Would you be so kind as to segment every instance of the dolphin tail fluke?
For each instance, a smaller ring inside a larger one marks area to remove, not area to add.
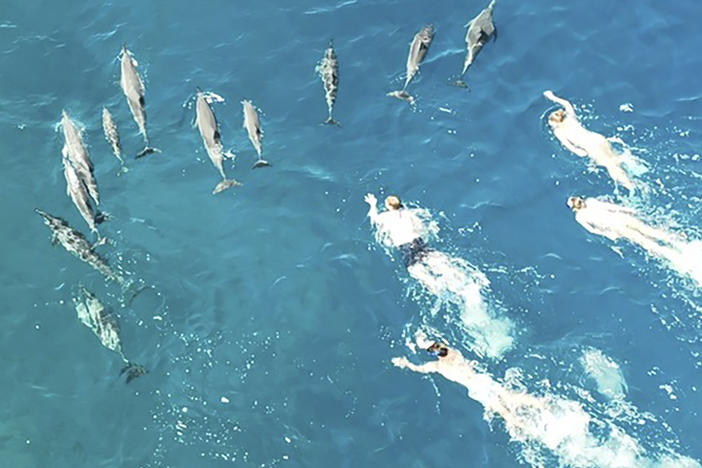
[[[413,96],[409,94],[406,90],[403,89],[401,90],[394,91],[387,93],[387,96],[394,97],[398,99],[403,100],[411,104],[415,104],[415,100]]]
[[[340,126],[340,124],[338,121],[334,120],[332,116],[331,115],[322,123],[329,125],[333,125]]]
[[[461,79],[456,79],[458,80],[450,81],[449,83],[450,85],[455,86],[461,88],[468,88],[468,86],[465,80]]]
[[[153,153],[160,153],[161,151],[160,149],[153,147],[146,146],[145,148],[138,153],[137,154],[135,158],[137,159]]]
[[[225,179],[221,181],[220,181],[213,190],[212,193],[214,195],[219,193],[232,187],[239,186],[243,185],[241,183],[233,179]]]
[[[127,365],[123,367],[120,371],[120,376],[126,373],[126,383],[129,384],[133,380],[139,377],[148,373],[148,370],[144,367],[135,363],[127,362]]]
[[[252,167],[253,169],[257,168],[266,167],[271,167],[271,164],[267,161],[262,159],[258,159],[253,165]]]

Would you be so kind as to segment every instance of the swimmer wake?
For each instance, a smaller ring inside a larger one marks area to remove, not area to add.
[[[373,194],[367,194],[365,200],[369,205],[368,215],[372,226],[376,228],[376,238],[385,246],[398,249],[402,253],[404,264],[410,276],[420,284],[423,289],[440,300],[446,300],[460,310],[462,325],[473,340],[473,345],[477,353],[493,358],[499,358],[513,346],[513,324],[506,318],[494,316],[485,298],[489,282],[485,275],[466,261],[449,255],[429,247],[430,222],[423,222],[424,210],[405,207],[397,196],[388,196],[385,202],[386,210],[380,213],[377,208],[377,200]]]

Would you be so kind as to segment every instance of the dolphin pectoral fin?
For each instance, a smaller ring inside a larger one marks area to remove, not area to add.
[[[51,242],[52,246],[56,246],[58,243],[58,236],[56,234],[52,234],[51,238]]]
[[[126,384],[129,384],[132,380],[148,373],[148,370],[144,367],[140,365],[134,363],[128,362],[126,366],[123,367],[120,371],[120,376],[126,373],[127,377],[126,378]]]
[[[213,190],[212,193],[214,195],[219,193],[232,187],[239,186],[243,185],[241,183],[233,179],[225,179],[221,181],[220,181]]]
[[[161,150],[157,148],[147,146],[135,156],[135,159],[137,159],[153,153],[161,153]]]
[[[252,169],[264,167],[271,167],[271,164],[265,160],[261,159],[259,159],[253,164]]]

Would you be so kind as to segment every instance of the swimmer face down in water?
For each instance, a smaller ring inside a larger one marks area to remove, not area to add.
[[[622,167],[622,156],[614,151],[609,141],[604,136],[586,129],[580,123],[573,105],[568,101],[558,97],[551,91],[544,91],[543,96],[563,107],[550,113],[548,119],[549,126],[560,143],[570,151],[581,157],[589,157],[597,165],[603,166],[614,181],[632,192],[634,188],[634,184]]]
[[[378,232],[386,245],[400,249],[403,255],[406,267],[408,267],[422,260],[429,250],[424,239],[425,227],[417,212],[419,210],[406,208],[398,196],[392,194],[386,198],[384,203],[386,210],[378,213],[376,197],[370,193],[363,198],[369,206],[368,215],[373,226],[377,228]]]

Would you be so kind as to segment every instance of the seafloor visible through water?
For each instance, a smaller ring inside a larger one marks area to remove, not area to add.
[[[477,1],[364,0],[104,2],[5,0],[0,7],[0,175],[2,184],[0,298],[1,465],[9,467],[325,467],[700,466],[701,440],[702,294],[688,271],[702,261],[692,250],[676,263],[655,258],[633,244],[592,234],[581,227],[564,203],[569,196],[601,197],[636,209],[648,224],[701,239],[702,63],[699,1],[571,2],[498,0],[493,14],[498,36],[487,43],[465,75],[467,88],[453,87],[465,60],[465,24],[488,5]],[[64,108],[82,129],[100,192],[100,210],[110,218],[98,226],[107,243],[94,249],[130,283],[124,289],[55,245],[35,207],[65,219],[91,242],[96,240],[67,195],[62,163],[63,134],[59,122]],[[376,241],[363,199],[367,193],[400,195],[407,206],[423,208],[432,228],[430,247],[445,256],[433,258],[433,284],[417,270],[409,274],[398,253]],[[547,88],[572,101],[585,127],[617,140],[613,147],[638,159],[636,192],[615,188],[606,172],[562,147],[548,128],[547,115],[557,107],[541,95]],[[438,374],[425,375],[394,367],[390,359],[405,356],[418,365],[436,358],[411,349],[418,331],[440,338],[475,362],[476,377],[463,386]],[[244,184],[212,196],[220,177],[208,158],[194,123],[196,87],[224,98],[213,104],[224,148],[237,155],[223,164],[227,174]],[[107,349],[75,313],[84,287],[93,293],[116,324],[125,357],[149,371],[126,384],[120,353]],[[144,144],[121,90],[119,52],[124,43],[133,54],[144,80],[148,135],[159,152],[135,159]],[[429,22],[437,31],[426,58],[408,88],[416,105],[385,96],[403,85],[409,42]],[[314,68],[332,38],[339,62],[339,91],[333,114],[341,126],[328,126],[324,90]],[[260,108],[264,156],[271,168],[250,169],[257,156],[241,124],[244,98]],[[110,108],[119,131],[127,172],[122,171],[102,133],[102,106]]]

